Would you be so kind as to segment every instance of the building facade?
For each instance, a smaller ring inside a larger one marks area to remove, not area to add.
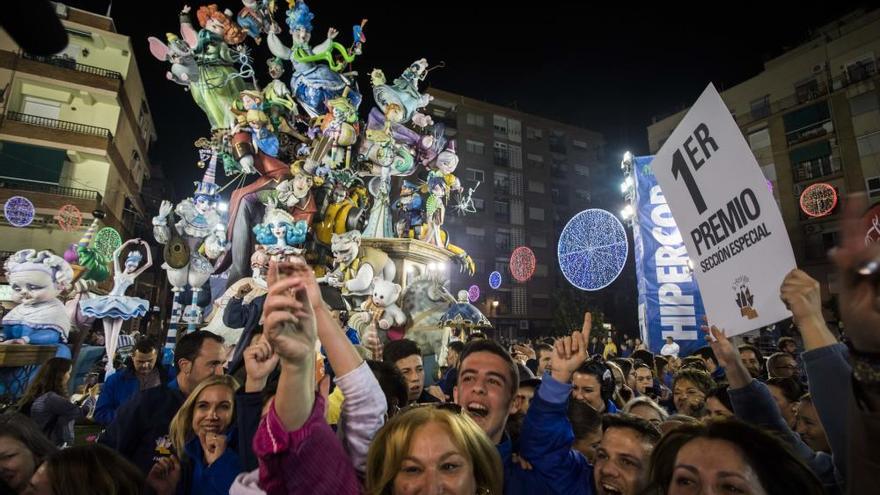
[[[28,198],[35,207],[34,221],[27,227],[13,227],[5,217],[0,215],[0,259],[23,248],[49,249],[59,254],[79,239],[93,219],[93,210],[104,212],[103,224],[115,228],[123,238],[151,238],[148,220],[158,207],[157,194],[146,194],[165,185],[157,182],[147,154],[156,139],[156,132],[129,37],[117,32],[112,18],[55,3],[55,11],[69,36],[69,44],[62,52],[50,57],[34,56],[22,51],[4,30],[0,32],[0,205],[16,195]],[[163,301],[168,286],[160,266],[161,254],[154,251],[154,267],[140,276],[130,293],[151,301]],[[60,207],[74,205],[82,214],[82,227],[70,231],[60,228],[57,219]],[[160,312],[164,315],[165,308],[156,308],[134,324],[143,331],[160,332]],[[8,286],[0,285],[0,301],[8,301]],[[109,290],[112,280],[104,283],[99,290]]]
[[[817,30],[811,40],[765,63],[764,69],[759,75],[720,93],[736,120],[765,175],[781,210],[798,264],[821,283],[826,296],[837,293],[835,273],[825,254],[838,242],[840,203],[834,200],[859,191],[866,191],[873,202],[880,200],[880,79],[877,68],[880,51],[880,10],[854,12]],[[647,128],[650,152],[655,154],[687,112],[681,112],[653,123]],[[814,184],[825,193],[819,198],[803,191]]]
[[[436,89],[429,89],[433,99],[427,110],[435,122],[444,122],[448,138],[455,140],[460,161],[456,172],[465,190],[476,187],[473,196],[475,212],[464,216],[456,215],[453,200],[447,209],[446,226],[452,243],[465,249],[475,261],[477,269],[473,277],[457,272],[451,274],[451,288],[454,292],[475,285],[480,288],[480,298],[474,304],[490,318],[499,334],[511,337],[546,333],[551,327],[556,291],[567,283],[560,273],[556,259],[556,249],[559,233],[573,214],[591,206],[595,195],[596,173],[605,142],[601,134],[504,107]],[[536,260],[533,276],[523,284],[514,280],[509,267],[511,252],[521,245],[533,250]],[[489,288],[488,277],[493,270],[502,273],[502,285],[496,290]]]
[[[60,207],[69,204],[76,206],[83,214],[83,224],[88,225],[95,209],[105,212],[104,223],[117,229],[123,237],[131,237],[147,214],[140,189],[150,178],[149,147],[157,138],[129,37],[117,33],[111,18],[55,3],[57,14],[70,37],[66,50],[52,57],[33,56],[22,51],[5,31],[0,31],[0,88],[3,92],[0,104],[0,203],[13,196],[27,196],[36,207],[35,221],[27,228],[14,228],[4,218],[0,225],[0,251],[7,252],[37,246],[61,252],[79,237],[80,232],[66,232],[59,228],[54,219]]]

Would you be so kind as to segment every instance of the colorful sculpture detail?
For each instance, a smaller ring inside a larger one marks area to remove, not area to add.
[[[67,261],[49,251],[37,251],[33,249],[25,249],[15,253],[7,259],[4,266],[16,306],[5,315],[2,320],[4,344],[57,345],[56,357],[71,358],[70,350],[66,345],[71,324],[64,305],[58,298],[61,293],[69,288],[73,280],[73,270]]]
[[[152,254],[149,246],[145,241],[138,239],[133,239],[125,242],[113,253],[114,275],[114,286],[108,295],[80,300],[80,311],[84,316],[103,320],[105,343],[107,358],[106,373],[107,377],[114,372],[113,361],[120,332],[123,323],[128,320],[145,316],[150,306],[150,302],[144,299],[125,295],[128,288],[134,284],[135,279],[152,265]],[[134,248],[128,251],[124,265],[120,267],[119,259],[124,249],[134,244],[140,245],[143,249]],[[142,263],[146,253],[146,261]]]

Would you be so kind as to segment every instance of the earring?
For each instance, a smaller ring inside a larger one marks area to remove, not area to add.
[[[486,487],[479,487],[476,492],[479,495],[491,495],[491,491]]]

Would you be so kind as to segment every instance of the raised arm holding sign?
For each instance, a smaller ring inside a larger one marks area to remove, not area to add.
[[[788,272],[795,268],[795,261],[784,223],[758,164],[730,112],[714,87],[710,84],[653,159],[652,167],[681,233],[695,272],[709,319],[727,330],[729,335],[738,335],[792,316],[779,299],[777,290]]]

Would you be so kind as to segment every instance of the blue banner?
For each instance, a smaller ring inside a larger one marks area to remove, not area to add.
[[[683,357],[706,344],[700,330],[705,313],[702,301],[681,236],[650,166],[653,156],[633,158],[633,178],[635,182],[635,207],[636,213],[633,227],[636,265],[639,296],[639,320],[642,339],[653,353],[659,353],[667,337],[671,336],[680,347],[679,357]]]

